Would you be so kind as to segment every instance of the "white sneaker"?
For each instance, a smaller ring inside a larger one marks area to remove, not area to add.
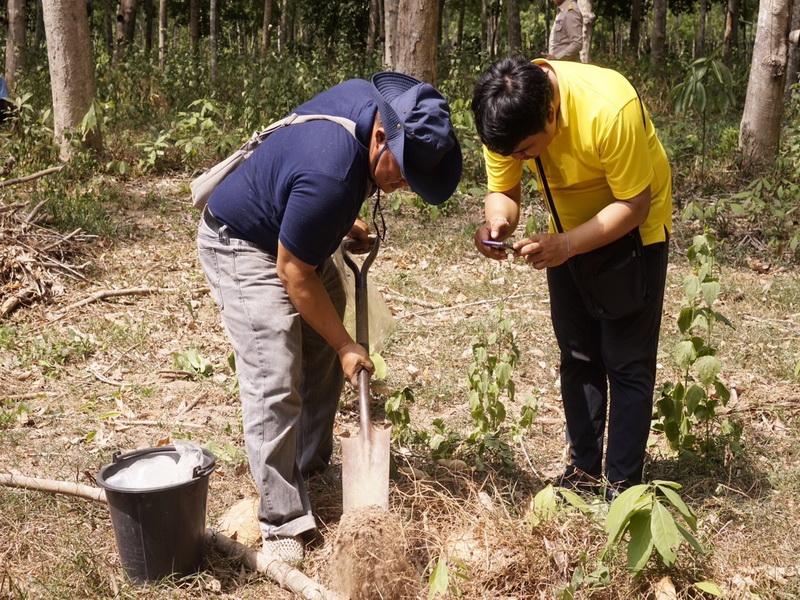
[[[304,546],[302,540],[299,536],[274,536],[263,539],[262,553],[268,556],[277,558],[285,562],[292,564],[300,563],[304,557]]]

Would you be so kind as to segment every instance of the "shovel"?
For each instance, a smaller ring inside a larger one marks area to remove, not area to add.
[[[391,427],[373,425],[370,416],[370,372],[362,368],[358,375],[358,386],[360,425],[357,437],[341,437],[342,459],[343,511],[345,513],[362,507],[375,506],[388,510],[389,472]],[[368,350],[369,346],[367,279],[367,272],[377,253],[380,239],[376,238],[360,269],[349,254],[347,241],[342,244],[342,253],[345,262],[352,271],[355,279],[355,308],[356,342]]]

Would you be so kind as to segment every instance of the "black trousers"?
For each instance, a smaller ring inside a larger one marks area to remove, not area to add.
[[[605,426],[608,412],[608,440],[606,456],[605,475],[610,482],[632,484],[641,482],[645,451],[651,421],[657,352],[667,265],[668,241],[644,247],[649,303],[639,312],[619,320],[599,320],[589,317],[567,264],[547,269],[552,323],[561,353],[560,375],[562,396],[571,455],[571,464],[596,477],[602,475],[603,443]]]

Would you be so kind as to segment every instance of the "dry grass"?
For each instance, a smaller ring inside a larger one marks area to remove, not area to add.
[[[0,328],[0,470],[87,483],[115,450],[155,445],[162,439],[187,437],[215,446],[219,459],[209,498],[209,523],[253,489],[244,456],[238,403],[226,363],[229,348],[211,298],[191,291],[205,284],[195,260],[193,235],[197,218],[181,195],[182,182],[158,182],[160,203],[116,215],[127,223],[129,237],[97,252],[95,281],[81,288],[69,286],[57,305],[40,304],[13,314]],[[400,456],[391,491],[392,513],[399,521],[408,557],[423,584],[440,557],[449,565],[452,585],[466,598],[552,598],[582,563],[591,572],[605,540],[600,524],[573,512],[562,512],[552,521],[534,528],[524,518],[530,499],[563,465],[563,429],[557,373],[558,357],[549,322],[545,277],[517,264],[491,264],[478,258],[469,239],[480,218],[480,202],[467,202],[433,223],[414,208],[387,215],[391,236],[370,273],[378,286],[396,297],[389,302],[398,326],[383,352],[391,373],[379,389],[382,395],[409,385],[417,398],[411,409],[413,426],[423,429],[437,416],[464,434],[470,428],[465,381],[471,343],[494,321],[490,311],[500,305],[515,324],[522,357],[514,375],[520,397],[530,392],[540,400],[540,415],[524,444],[536,473],[516,448],[517,468],[509,472],[449,472],[422,456]],[[719,344],[725,379],[736,387],[739,399],[730,407],[745,420],[744,455],[729,462],[677,462],[658,436],[652,440],[648,475],[678,480],[700,518],[700,536],[713,550],[708,557],[696,560],[684,551],[676,568],[668,572],[653,565],[637,580],[625,573],[623,556],[614,558],[611,585],[579,592],[581,598],[647,598],[654,582],[669,573],[682,598],[699,597],[690,584],[705,577],[717,581],[734,597],[792,598],[800,594],[797,560],[800,538],[790,534],[800,526],[800,423],[798,416],[800,386],[791,373],[800,349],[800,284],[796,269],[763,274],[730,266],[723,274],[724,302],[719,308],[737,324]],[[285,592],[217,556],[209,556],[203,572],[183,581],[136,589],[122,575],[107,512],[101,507],[73,499],[0,488],[0,597],[289,598]],[[312,551],[303,569],[321,578],[326,574],[340,518],[341,491],[335,468],[309,484],[324,543]],[[674,252],[669,269],[658,382],[674,377],[671,357],[685,261]],[[114,299],[87,305],[51,322],[61,308],[99,289],[137,286],[179,289],[178,293]],[[216,366],[212,378],[174,379],[172,354],[192,347]],[[355,427],[353,396],[346,394],[337,429]]]

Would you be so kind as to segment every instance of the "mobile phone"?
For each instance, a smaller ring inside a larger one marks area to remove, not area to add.
[[[486,246],[493,248],[513,250],[513,245],[510,241],[487,240],[483,240],[482,243]]]

